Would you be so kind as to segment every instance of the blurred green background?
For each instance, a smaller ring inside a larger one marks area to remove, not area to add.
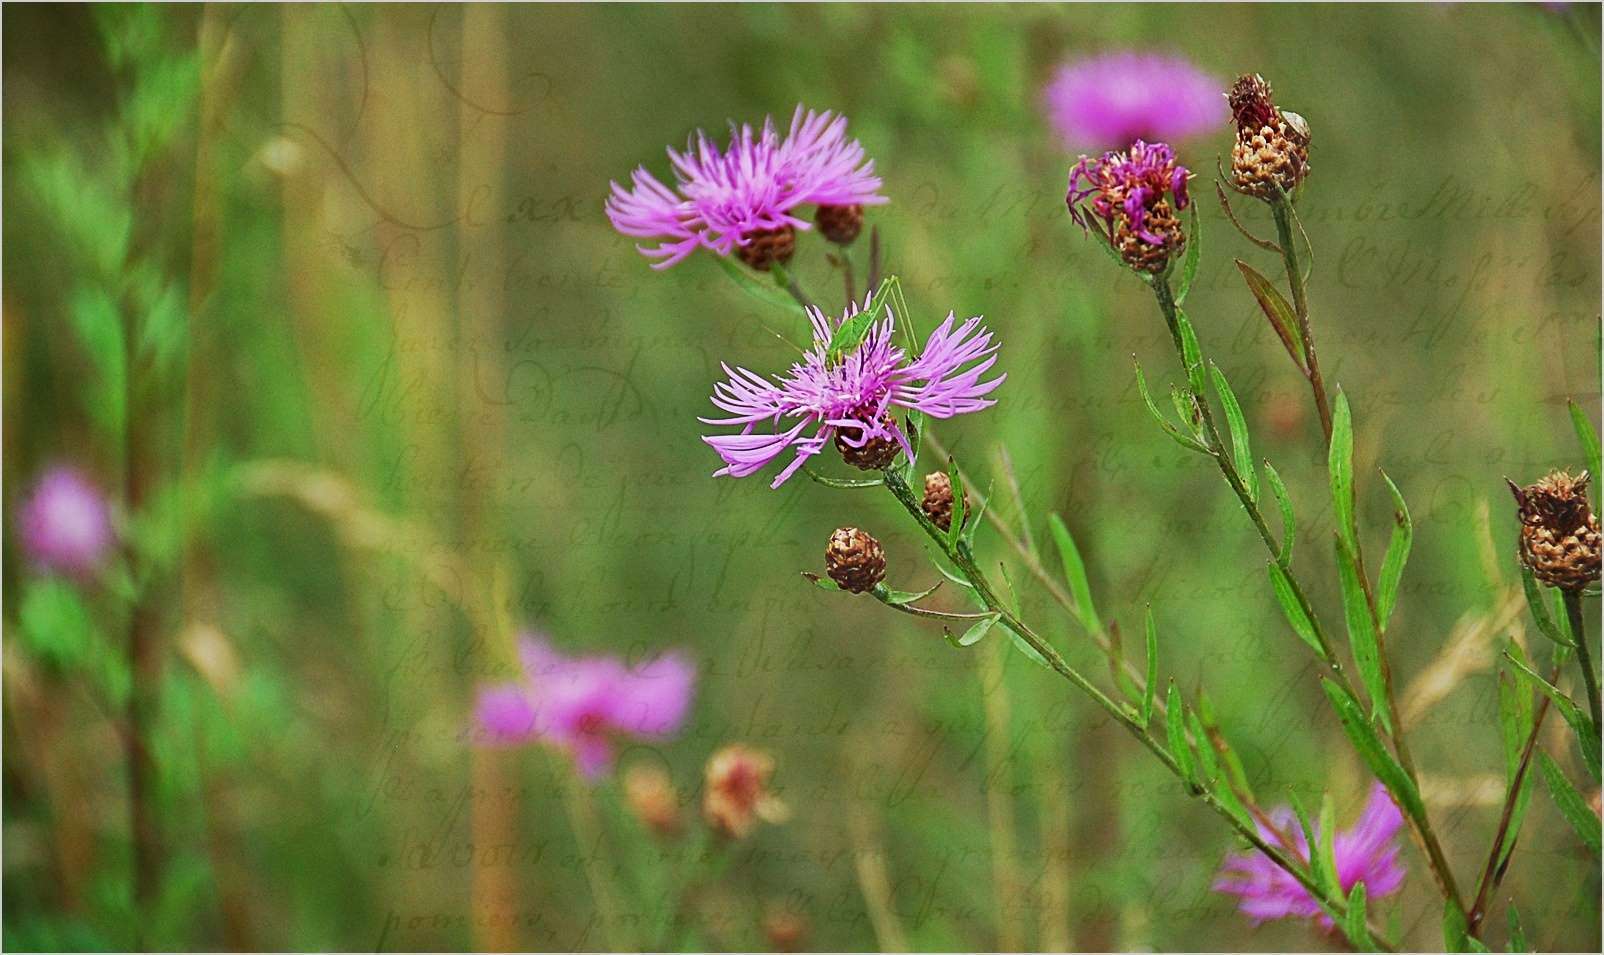
[[[1518,595],[1512,508],[1503,482],[1581,463],[1564,400],[1599,411],[1599,9],[1529,5],[599,6],[4,7],[4,475],[7,524],[33,478],[53,462],[81,466],[114,496],[132,557],[104,580],[81,586],[32,574],[5,534],[4,943],[8,948],[594,949],[658,944],[635,917],[681,877],[624,808],[615,780],[585,791],[544,750],[476,751],[461,741],[476,686],[505,674],[513,628],[541,629],[561,648],[641,657],[678,646],[701,672],[693,716],[677,739],[624,754],[669,768],[692,813],[707,754],[737,740],[771,752],[790,821],[758,830],[696,894],[687,948],[765,948],[764,913],[799,915],[817,949],[1303,949],[1341,944],[1300,924],[1253,926],[1208,886],[1233,837],[1119,728],[997,638],[959,652],[931,625],[804,585],[836,525],[862,525],[886,544],[892,586],[921,590],[937,580],[915,535],[884,494],[708,478],[718,461],[698,437],[720,360],[778,372],[791,360],[768,314],[703,254],[656,274],[601,213],[608,184],[641,164],[666,177],[663,145],[804,104],[848,114],[893,200],[870,213],[923,330],[949,312],[984,315],[1003,343],[998,407],[937,430],[973,473],[989,477],[1009,450],[1032,532],[1057,510],[1080,541],[1102,613],[1136,635],[1149,603],[1161,628],[1161,676],[1207,692],[1266,804],[1333,793],[1341,820],[1355,816],[1368,783],[1264,581],[1260,544],[1218,474],[1159,433],[1134,392],[1131,355],[1162,385],[1177,369],[1148,290],[1113,268],[1063,213],[1068,164],[1039,107],[1040,89],[1062,59],[1125,48],[1182,54],[1221,78],[1261,71],[1314,128],[1313,175],[1299,205],[1317,256],[1310,292],[1327,378],[1348,391],[1357,423],[1362,526],[1379,554],[1391,509],[1375,469],[1383,464],[1410,502],[1418,531],[1393,629],[1394,666],[1430,806],[1462,883],[1475,881],[1503,798],[1494,665],[1506,640],[1533,641]],[[1339,620],[1318,426],[1302,384],[1243,288],[1233,257],[1277,269],[1224,221],[1210,181],[1230,131],[1180,145],[1203,216],[1203,264],[1187,310],[1300,508],[1300,567],[1328,624]],[[1539,794],[1491,918],[1488,942],[1502,946],[1509,897],[1539,949],[1598,949],[1598,864]],[[145,900],[133,901],[123,722],[131,627],[156,644],[150,752],[161,869]],[[1409,947],[1437,947],[1441,909],[1419,851],[1405,844],[1409,883],[1373,911]],[[988,531],[981,558],[1009,562],[1027,611],[1079,666],[1106,679],[1106,664]],[[840,282],[808,235],[793,266],[805,286],[833,300]],[[97,323],[95,302],[146,320],[153,338],[129,350]],[[1581,778],[1556,719],[1550,749]],[[597,923],[597,891],[613,894],[614,923]],[[1271,232],[1266,213],[1240,201],[1250,227]]]

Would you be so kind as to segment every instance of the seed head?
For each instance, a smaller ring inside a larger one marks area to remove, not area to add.
[[[1543,584],[1563,590],[1576,591],[1584,589],[1588,583],[1599,580],[1601,567],[1600,526],[1585,493],[1591,477],[1586,471],[1574,477],[1567,471],[1555,471],[1526,488],[1508,482],[1517,503],[1520,523],[1519,553],[1522,561]]]
[[[775,261],[783,264],[789,261],[795,250],[795,228],[789,224],[775,229],[758,230],[747,234],[745,244],[735,246],[737,256],[747,265],[757,271],[770,271]]]
[[[1310,131],[1308,122],[1300,114],[1280,110],[1273,102],[1270,85],[1258,73],[1240,76],[1227,95],[1237,132],[1232,154],[1233,183],[1240,192],[1265,200],[1272,200],[1282,191],[1290,193],[1306,178],[1310,169],[1308,153]]]
[[[820,205],[817,209],[815,220],[822,236],[830,242],[844,246],[851,244],[861,232],[864,221],[863,207],[860,203],[850,205]]]
[[[1162,272],[1183,249],[1187,238],[1177,213],[1189,204],[1187,183],[1192,173],[1177,162],[1173,149],[1162,143],[1137,141],[1125,152],[1108,152],[1099,157],[1082,156],[1070,173],[1066,200],[1072,220],[1089,231],[1095,228],[1133,270],[1151,274]]]
[[[835,431],[834,444],[846,463],[863,470],[878,470],[892,464],[901,448],[899,443],[892,435],[896,434],[895,419],[889,414],[880,418],[885,434],[868,437],[866,441],[844,429]],[[860,446],[853,446],[853,440],[864,440]]]
[[[950,529],[954,501],[954,497],[950,478],[946,472],[936,471],[926,475],[924,481],[924,494],[921,504],[922,509],[932,522],[945,531]],[[964,511],[966,524],[971,513],[969,495],[966,488],[964,495]]]
[[[883,580],[886,568],[885,556],[879,542],[869,534],[855,527],[843,527],[837,530],[830,536],[825,555],[827,575],[844,590],[853,593],[865,593]]]

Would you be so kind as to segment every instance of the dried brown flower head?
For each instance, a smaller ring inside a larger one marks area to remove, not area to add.
[[[1564,590],[1575,591],[1600,578],[1601,558],[1599,524],[1585,493],[1592,475],[1585,471],[1574,477],[1566,471],[1555,471],[1525,488],[1508,481],[1517,503],[1521,526],[1519,546],[1521,560],[1541,583]]]

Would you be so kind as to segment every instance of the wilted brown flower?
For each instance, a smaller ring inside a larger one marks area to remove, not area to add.
[[[1525,488],[1508,482],[1517,503],[1521,529],[1519,543],[1521,560],[1541,583],[1567,591],[1582,590],[1589,582],[1600,580],[1601,560],[1599,524],[1585,493],[1591,476],[1586,470],[1574,477],[1566,471],[1555,471]]]
[[[1265,200],[1275,199],[1279,192],[1291,193],[1307,176],[1310,169],[1308,150],[1310,139],[1309,125],[1301,115],[1279,109],[1274,104],[1269,83],[1256,73],[1240,76],[1227,94],[1237,131],[1232,153],[1233,184],[1241,192]]]
[[[706,765],[703,810],[706,821],[718,834],[738,840],[747,836],[759,820],[775,823],[783,821],[787,815],[787,809],[767,788],[774,769],[774,761],[767,753],[739,744],[731,744],[715,752]]]
[[[863,593],[870,590],[884,578],[886,567],[884,552],[877,540],[866,532],[854,527],[845,527],[836,529],[828,542],[825,556],[827,574],[842,589],[852,593]]]

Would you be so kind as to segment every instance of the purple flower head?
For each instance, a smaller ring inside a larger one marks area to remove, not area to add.
[[[748,477],[794,447],[796,455],[771,483],[776,489],[834,437],[855,450],[874,440],[894,440],[910,458],[913,453],[906,436],[889,412],[894,405],[940,418],[981,410],[996,403],[984,397],[1006,379],[1004,374],[983,382],[980,377],[995,363],[997,347],[977,316],[955,327],[954,313],[930,334],[920,355],[912,359],[892,341],[896,322],[888,305],[884,317],[872,322],[858,347],[831,362],[828,345],[835,332],[861,311],[854,303],[838,321],[826,317],[817,307],[806,310],[813,330],[813,345],[787,374],[771,381],[743,368],[722,367],[729,379],[716,385],[711,401],[731,417],[701,420],[704,424],[742,426],[740,434],[703,436],[726,464],[714,476]],[[766,421],[773,431],[755,430]]]
[[[1088,231],[1095,226],[1129,264],[1141,271],[1159,271],[1184,244],[1186,238],[1176,213],[1189,205],[1187,185],[1191,172],[1177,162],[1173,149],[1165,144],[1136,140],[1126,152],[1110,151],[1097,158],[1082,156],[1070,172],[1066,201],[1071,219]]]
[[[1403,823],[1402,815],[1381,783],[1374,783],[1361,814],[1352,828],[1334,833],[1332,840],[1337,874],[1344,895],[1358,882],[1364,882],[1367,898],[1372,900],[1393,894],[1401,888],[1406,873],[1394,840]],[[1214,890],[1240,897],[1239,909],[1256,923],[1283,918],[1314,918],[1326,929],[1334,927],[1309,891],[1263,854],[1252,851],[1228,856],[1213,886]],[[1292,809],[1282,806],[1269,814],[1274,830],[1260,822],[1257,830],[1266,841],[1286,849],[1307,864],[1310,857],[1308,844]]]
[[[615,658],[602,656],[565,658],[538,637],[524,636],[519,640],[523,679],[480,690],[474,716],[481,742],[506,746],[538,741],[570,752],[581,774],[591,780],[612,768],[616,740],[626,737],[652,739],[670,736],[680,728],[688,712],[695,681],[694,665],[676,653],[666,654],[639,668],[631,669]]]
[[[754,235],[787,228],[810,229],[812,224],[793,213],[800,205],[856,205],[885,203],[878,193],[881,183],[858,140],[846,138],[846,118],[797,107],[787,134],[781,136],[770,117],[758,128],[732,123],[729,144],[722,149],[699,129],[683,153],[667,149],[677,184],[670,189],[641,166],[634,173],[630,190],[613,181],[605,210],[616,231],[629,236],[662,240],[655,247],[637,246],[642,255],[658,260],[652,268],[668,268],[702,246],[722,255],[749,244]]]
[[[1182,58],[1126,52],[1080,60],[1060,67],[1043,92],[1049,120],[1067,148],[1077,151],[1094,147],[1124,147],[1139,139],[1180,140],[1209,130],[1223,121],[1226,113],[1219,92],[1223,85]]]
[[[71,468],[61,467],[48,471],[38,482],[29,498],[22,503],[18,516],[18,532],[23,549],[29,560],[41,570],[87,579],[101,568],[113,549],[115,538],[109,505],[100,490],[81,473]]]

